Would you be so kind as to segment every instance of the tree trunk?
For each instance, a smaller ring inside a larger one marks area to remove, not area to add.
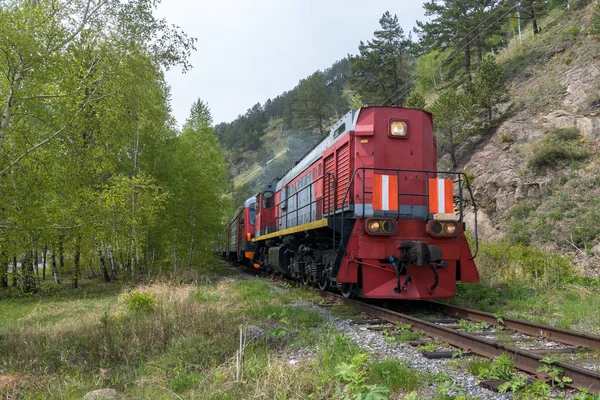
[[[531,8],[532,24],[534,36],[535,35],[539,33],[539,30],[537,22],[537,16],[536,16],[534,7],[532,4]]]
[[[54,278],[54,280],[56,284],[60,284],[59,276],[57,267],[55,251],[53,247],[51,258],[51,262],[52,274]]]
[[[74,263],[74,274],[72,282],[72,288],[77,290],[78,286],[78,280],[80,276],[80,238],[77,238],[73,259]]]
[[[42,255],[42,264],[43,262],[42,271],[42,280],[44,280],[45,282],[46,274],[47,255],[47,252],[48,248],[47,243],[44,247]]]
[[[450,154],[453,165],[453,169],[456,170],[458,169],[458,165],[456,155],[456,149],[457,145],[455,142],[454,144],[453,135],[454,134],[450,133]]]
[[[17,261],[17,256],[13,256],[13,272],[12,270],[13,278],[13,287],[17,287],[18,283]]]
[[[59,247],[59,266],[62,271],[64,271],[64,251],[63,240],[63,236],[60,236],[58,245]]]
[[[0,287],[3,288],[7,288],[8,286],[8,259],[4,253],[0,253]]]
[[[35,260],[33,257],[33,250],[31,254],[26,252],[26,257],[23,263],[23,267],[27,266],[26,267],[25,277],[23,290],[27,293],[32,293],[36,292],[36,287],[34,273],[34,268]]]
[[[110,278],[107,267],[105,259],[102,251],[98,245],[97,246],[97,252],[99,257],[103,278],[105,282],[110,282]]]
[[[481,62],[483,58],[483,55],[482,44],[479,36],[477,36],[476,45],[477,49],[477,53],[479,62]]]
[[[108,250],[108,251],[111,267],[111,276],[110,276],[113,281],[117,279],[116,263],[114,255],[114,253],[110,247]]]
[[[176,227],[175,229],[173,243],[173,259],[174,273],[177,269],[177,232],[178,228]]]
[[[35,278],[38,279],[39,277],[39,271],[38,254],[37,247],[35,247],[33,251],[34,263],[34,268]]]
[[[469,44],[467,44],[465,48],[465,66],[469,82],[470,81],[472,81],[471,64],[471,49]]]

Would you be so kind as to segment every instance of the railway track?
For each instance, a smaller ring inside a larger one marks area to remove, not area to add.
[[[600,349],[600,336],[596,336],[541,324],[510,318],[503,318],[502,323],[491,314],[479,311],[433,302],[424,302],[430,307],[444,314],[477,322],[484,322],[490,325],[517,332],[537,338],[558,342],[575,347],[563,347],[559,349],[553,349],[545,348],[524,350],[474,333],[461,332],[456,325],[445,325],[402,313],[397,310],[397,306],[392,305],[396,310],[382,307],[360,301],[349,299],[331,292],[320,292],[321,296],[328,300],[350,304],[360,311],[372,317],[395,324],[411,325],[413,330],[421,331],[431,338],[442,340],[453,346],[462,349],[464,353],[471,352],[489,358],[494,358],[503,354],[507,355],[513,360],[516,368],[534,376],[539,380],[550,382],[551,378],[545,373],[536,371],[541,364],[542,359],[549,353],[563,353],[577,351],[584,349],[596,350]],[[587,388],[590,394],[600,394],[600,373],[562,361],[558,361],[552,364],[565,370],[563,374],[573,380],[565,385],[575,389]]]

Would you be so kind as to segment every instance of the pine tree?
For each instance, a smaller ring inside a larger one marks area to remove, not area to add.
[[[483,60],[478,69],[476,77],[473,83],[473,94],[475,105],[485,111],[488,123],[492,121],[493,111],[496,105],[505,101],[508,99],[508,90],[504,80],[503,68],[495,60],[493,56],[488,55]]]
[[[301,127],[310,127],[319,131],[319,135],[323,135],[327,117],[328,99],[328,92],[322,71],[317,71],[306,79],[301,82],[298,88],[298,92],[296,100],[293,106],[295,125]]]
[[[381,29],[374,32],[374,39],[365,43],[361,41],[359,47],[359,55],[350,58],[350,66],[353,83],[364,102],[373,105],[398,105],[403,103],[411,83],[410,78],[412,59],[409,53],[410,47],[410,40],[405,37],[403,30],[400,26],[396,15],[392,16],[389,12],[385,12],[379,21]]]
[[[461,89],[447,89],[441,93],[437,99],[431,107],[435,122],[434,126],[438,144],[441,150],[440,155],[444,152],[449,154],[453,165],[454,170],[458,168],[457,150],[473,132],[473,121],[476,116],[471,96],[465,91]]]
[[[411,93],[408,97],[404,106],[407,108],[411,108],[416,109],[423,110],[425,109],[427,105],[425,99],[418,89],[411,92]]]
[[[447,0],[439,1],[431,0],[423,4],[425,16],[432,17],[430,21],[422,22],[418,21],[415,31],[420,37],[420,47],[424,50],[446,50],[451,49],[455,52],[463,54],[465,73],[471,81],[473,58],[472,52],[474,48],[477,52],[477,58],[481,60],[486,49],[486,40],[492,36],[501,32],[501,28],[508,13],[502,10],[503,6],[501,0]]]

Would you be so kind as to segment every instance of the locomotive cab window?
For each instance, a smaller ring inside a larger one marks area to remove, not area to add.
[[[255,225],[256,215],[257,213],[255,204],[251,204],[249,207],[249,223],[252,227],[253,226]]]
[[[267,192],[263,192],[263,200],[262,207],[268,209],[273,207],[274,199],[274,193],[271,191],[265,191]]]

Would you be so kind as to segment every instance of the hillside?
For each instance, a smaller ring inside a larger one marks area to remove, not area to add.
[[[479,219],[480,233],[488,240],[505,237],[512,243],[530,244],[571,256],[590,275],[599,275],[600,247],[597,240],[600,233],[600,191],[598,145],[600,133],[600,118],[597,114],[600,106],[600,64],[598,39],[589,34],[591,17],[594,12],[595,3],[574,12],[550,16],[542,24],[542,34],[524,36],[522,44],[516,40],[496,58],[504,68],[511,95],[511,109],[505,121],[494,132],[475,141],[473,149],[463,148],[465,156],[460,167],[473,175],[476,201],[483,212]]]

